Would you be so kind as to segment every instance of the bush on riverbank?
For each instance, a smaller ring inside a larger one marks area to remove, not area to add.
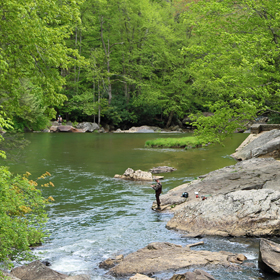
[[[0,250],[0,262],[6,264],[8,267],[12,265],[12,261],[31,260],[32,258],[30,247],[41,243],[47,235],[44,229],[44,225],[47,220],[47,215],[44,208],[48,202],[53,200],[52,196],[46,199],[42,196],[41,191],[36,188],[38,183],[28,178],[30,174],[28,172],[22,176],[18,175],[14,176],[6,167],[1,166],[0,169]],[[47,172],[37,179],[43,179],[51,174]],[[50,182],[42,185],[46,187],[54,185]]]
[[[173,138],[159,138],[152,140],[147,140],[145,144],[145,147],[151,147],[176,148],[186,148],[184,149],[190,148],[199,147],[207,143],[197,137],[195,137],[189,136],[191,137]]]

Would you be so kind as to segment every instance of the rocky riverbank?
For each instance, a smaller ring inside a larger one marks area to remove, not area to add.
[[[263,154],[258,157],[253,157],[200,176],[196,180],[173,189],[161,196],[163,211],[169,211],[175,214],[167,223],[167,228],[180,231],[184,237],[223,236],[272,237],[280,235],[280,214],[279,210],[280,200],[280,162],[272,158],[266,158]],[[99,264],[101,268],[108,269],[110,275],[123,278],[131,276],[132,280],[147,280],[155,273],[185,269],[186,273],[173,276],[170,280],[186,279],[199,280],[215,279],[204,270],[187,271],[199,267],[214,265],[237,269],[242,269],[249,264],[243,254],[220,251],[192,250],[189,245],[185,246],[164,242],[153,242],[131,254],[112,257]],[[47,278],[30,277],[33,266],[36,271],[48,271],[40,263],[35,266],[31,264],[26,268],[17,268],[11,272],[12,280],[39,280],[50,279],[85,280],[89,279],[87,275],[71,276],[63,275],[56,272],[47,272],[54,276]],[[262,243],[260,250],[262,257],[259,267],[262,269],[273,260],[277,260],[272,271],[278,273],[277,261],[280,254],[280,249],[273,244]],[[16,274],[16,271],[28,271],[23,274]],[[184,192],[188,192],[188,197],[181,196]],[[273,251],[268,255],[268,250]]]
[[[107,125],[103,127],[99,125],[96,123],[84,122],[74,125],[71,122],[61,125],[56,121],[54,121],[50,127],[41,131],[33,131],[36,132],[63,132],[82,133],[89,132],[106,133],[110,132],[115,133],[181,133],[189,131],[190,130],[184,130],[182,129],[178,126],[174,126],[167,129],[163,129],[159,127],[153,126],[144,125],[139,127],[131,127],[130,129],[126,130],[116,129],[116,130],[112,127]]]

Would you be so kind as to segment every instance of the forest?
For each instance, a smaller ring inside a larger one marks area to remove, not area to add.
[[[153,125],[164,127],[181,123],[187,115],[198,132],[207,141],[215,142],[243,127],[248,121],[266,113],[274,124],[279,122],[280,54],[279,50],[280,30],[280,1],[246,0],[233,1],[229,0],[216,1],[212,0],[25,0],[0,0],[1,23],[0,34],[0,128],[10,131],[35,131],[43,129],[60,114],[65,121],[77,122],[88,121],[123,129],[135,125]],[[43,208],[53,198],[44,199],[36,188],[38,181],[29,179],[30,173],[15,176],[5,167],[0,167],[0,261],[9,264],[15,259],[29,259],[28,250],[30,245],[39,243],[46,234],[42,228],[47,219]],[[210,117],[204,117],[204,112],[212,113]],[[5,157],[5,153],[0,151],[0,156]]]
[[[279,38],[280,34],[279,27],[279,1],[243,0],[238,1],[188,0],[55,0],[1,0],[1,7],[0,78],[1,127],[18,131],[28,130],[39,130],[45,127],[60,114],[64,120],[75,122],[87,121],[110,125],[116,128],[128,128],[133,125],[155,125],[168,128],[171,124],[181,124],[184,117],[189,116],[197,130],[205,137],[213,140],[219,135],[226,135],[241,127],[245,122],[262,114],[268,114],[275,123],[279,118]],[[203,112],[213,113],[212,117],[204,117]]]

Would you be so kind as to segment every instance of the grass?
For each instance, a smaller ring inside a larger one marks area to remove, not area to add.
[[[177,148],[186,148],[184,149],[199,147],[203,146],[206,143],[201,140],[200,140],[196,137],[194,137],[190,136],[192,137],[172,138],[160,138],[152,140],[147,140],[145,144],[145,147],[151,148],[149,147]]]

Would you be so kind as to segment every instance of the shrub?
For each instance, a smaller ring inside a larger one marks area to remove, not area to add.
[[[53,200],[52,196],[46,199],[42,196],[41,191],[36,188],[38,182],[28,179],[30,173],[27,173],[22,176],[19,175],[13,176],[7,167],[0,166],[0,262],[3,262],[6,266],[11,267],[12,265],[12,261],[31,260],[34,258],[31,253],[30,246],[40,244],[47,234],[44,230],[44,225],[48,219],[44,209],[46,204]],[[41,179],[51,174],[47,172],[37,179]],[[44,186],[53,185],[51,182],[44,185]]]

